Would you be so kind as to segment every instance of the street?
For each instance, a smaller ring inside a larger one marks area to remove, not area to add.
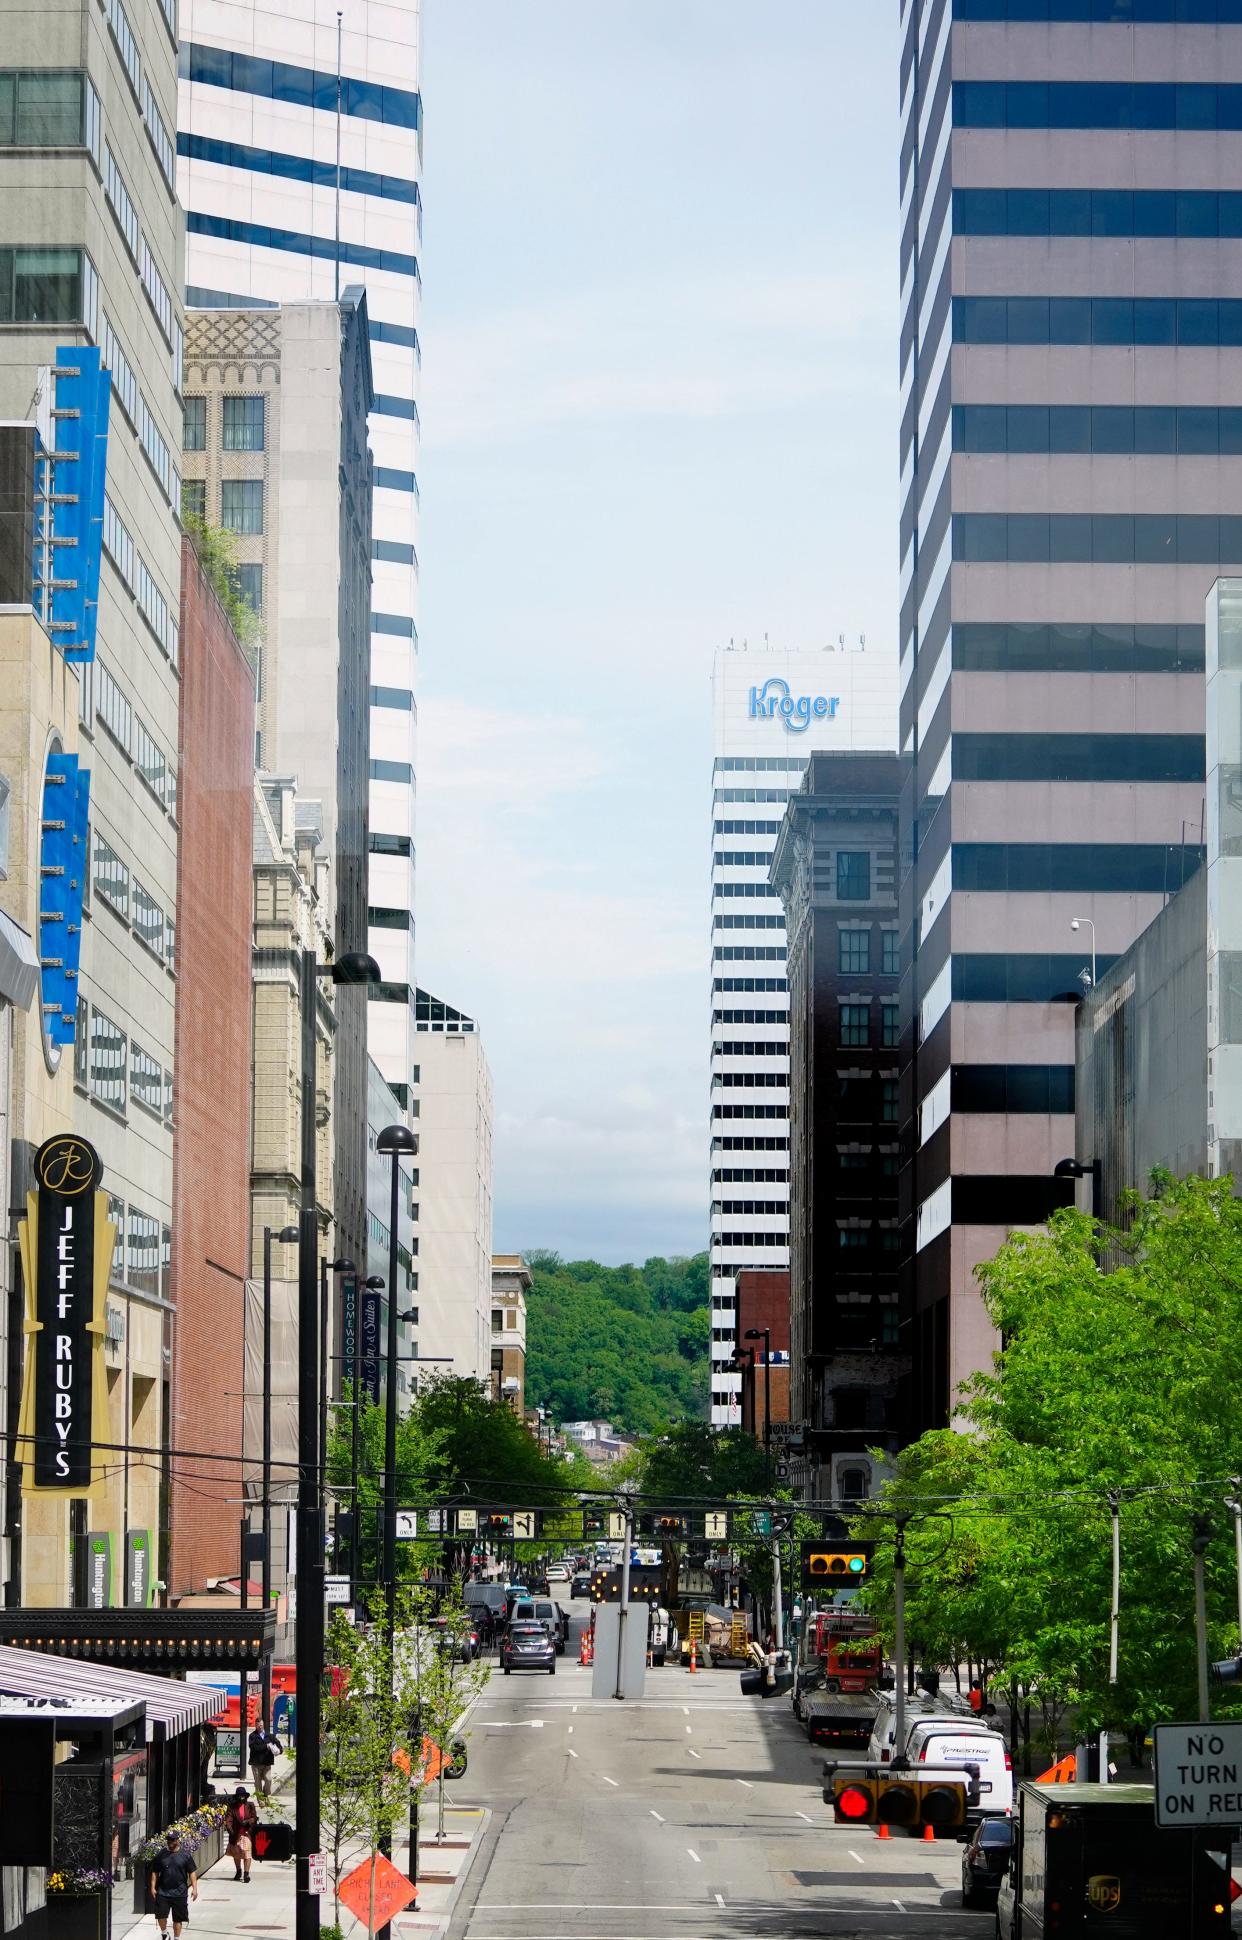
[[[690,1674],[672,1665],[648,1671],[645,1697],[637,1703],[590,1699],[590,1670],[579,1667],[575,1639],[553,1678],[495,1674],[470,1716],[470,1767],[458,1795],[493,1812],[489,1834],[456,1909],[449,1940],[726,1940],[726,1936],[803,1934],[841,1940],[857,1935],[935,1934],[945,1940],[977,1940],[994,1929],[992,1912],[965,1912],[960,1905],[960,1846],[954,1841],[878,1840],[873,1829],[835,1828],[820,1795],[823,1750],[809,1747],[784,1698],[765,1702],[740,1697],[736,1667]]]

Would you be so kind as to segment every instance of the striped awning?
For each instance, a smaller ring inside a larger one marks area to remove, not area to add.
[[[0,1694],[18,1697],[90,1699],[104,1698],[146,1702],[146,1742],[160,1742],[217,1716],[223,1707],[223,1693],[218,1689],[143,1674],[89,1661],[48,1655],[31,1650],[0,1646]]]

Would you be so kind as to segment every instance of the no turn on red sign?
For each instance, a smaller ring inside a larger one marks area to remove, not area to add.
[[[1230,1826],[1242,1824],[1242,1722],[1209,1724],[1159,1724],[1153,1728],[1154,1758],[1155,1820],[1157,1826]]]

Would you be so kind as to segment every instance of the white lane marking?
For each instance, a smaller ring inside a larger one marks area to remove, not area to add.
[[[688,1724],[684,1727],[684,1731],[688,1734],[692,1734],[692,1726]]]
[[[687,1852],[694,1863],[698,1864],[702,1863],[698,1854],[691,1848],[686,1848]]]
[[[701,1758],[701,1754],[693,1747],[687,1747],[689,1754],[697,1760]]]
[[[567,1734],[572,1735],[573,1734],[575,1727],[571,1724],[567,1729]]]
[[[577,1713],[579,1708],[577,1703],[572,1704],[572,1711],[575,1715]]]
[[[690,1708],[687,1706],[683,1706],[682,1709],[685,1716],[690,1716]]]
[[[752,1782],[737,1777],[736,1782],[747,1789],[754,1789]]]
[[[619,1783],[606,1774],[600,1774],[602,1780],[615,1788],[619,1790]]]
[[[865,1865],[865,1861],[862,1856],[858,1854],[852,1849],[847,1849],[849,1856],[861,1865]]]
[[[663,1816],[653,1809],[650,1809],[650,1815],[655,1819],[662,1824],[666,1822]]]
[[[569,1756],[570,1756],[576,1759],[580,1756],[571,1746],[568,1750]]]
[[[544,1728],[545,1721],[541,1719],[495,1720],[484,1719],[483,1723],[485,1728]]]
[[[809,1817],[810,1816],[799,1810],[795,1812],[797,1816],[802,1819],[808,1824],[812,1824],[815,1822]]]
[[[894,1898],[893,1903],[897,1910],[904,1915],[906,1910],[902,1902],[898,1899]]]
[[[718,1892],[714,1894],[718,1907],[724,1911],[726,1903],[722,1895]]]

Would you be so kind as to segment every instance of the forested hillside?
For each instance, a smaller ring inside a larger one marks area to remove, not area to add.
[[[602,1417],[627,1434],[648,1434],[672,1422],[708,1415],[710,1305],[707,1253],[688,1258],[651,1258],[640,1266],[608,1267],[593,1261],[563,1261],[557,1253],[536,1249],[526,1254],[533,1276],[527,1319],[527,1406],[546,1406],[555,1421]]]

